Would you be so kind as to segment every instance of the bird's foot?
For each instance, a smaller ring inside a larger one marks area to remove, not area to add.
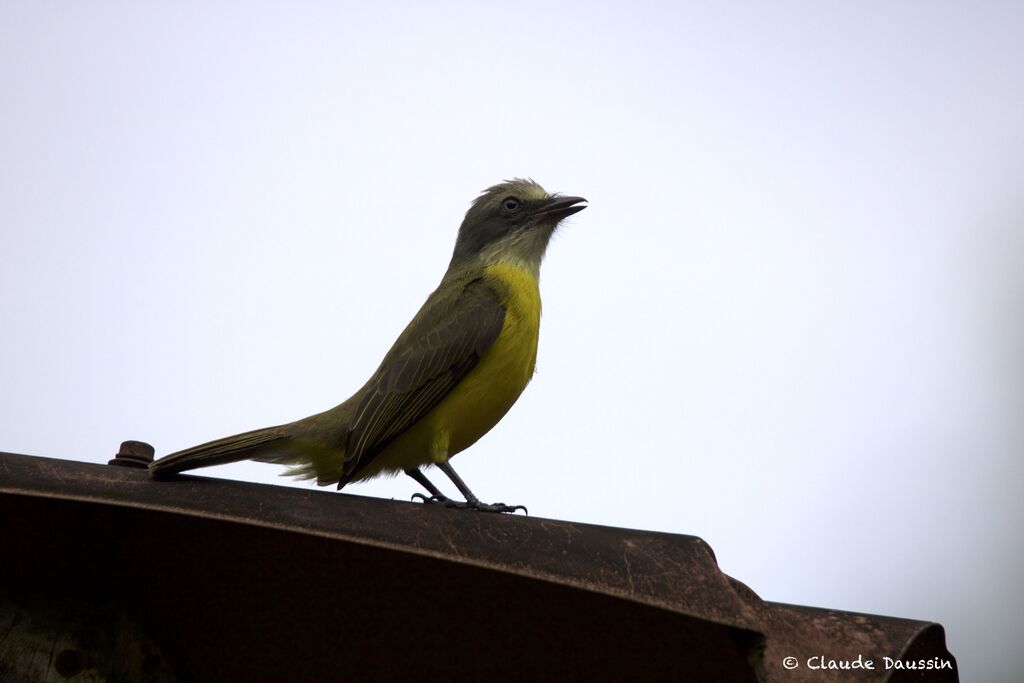
[[[483,503],[479,501],[465,504],[470,508],[486,512],[507,513],[514,514],[517,510],[521,510],[528,516],[528,511],[526,507],[522,505],[507,505],[503,503]]]
[[[411,501],[420,500],[425,504],[432,504],[436,503],[445,505],[447,507],[454,507],[458,502],[444,496],[432,495],[428,496],[418,492],[411,495]]]
[[[520,509],[528,515],[528,511],[526,507],[521,505],[507,505],[503,503],[484,503],[478,500],[468,501],[457,501],[446,497],[433,495],[427,496],[421,493],[413,493],[412,500],[420,500],[425,504],[440,504],[446,507],[456,509],[470,509],[487,512],[506,513],[514,513]]]

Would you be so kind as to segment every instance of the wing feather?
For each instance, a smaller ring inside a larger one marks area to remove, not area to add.
[[[432,296],[400,337],[368,384],[348,435],[346,451],[346,473],[352,473],[364,467],[394,439],[435,408],[476,364],[498,336],[504,323],[505,309],[496,293],[483,277],[470,280],[447,297]]]

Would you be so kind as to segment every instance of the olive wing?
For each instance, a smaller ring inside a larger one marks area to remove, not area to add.
[[[505,309],[498,297],[481,277],[468,282],[451,301],[428,302],[406,329],[374,375],[356,411],[346,444],[345,471],[351,475],[365,466],[394,439],[436,407],[477,364],[499,335],[504,324]]]

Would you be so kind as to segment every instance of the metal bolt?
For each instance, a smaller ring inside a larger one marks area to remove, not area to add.
[[[120,449],[115,458],[109,461],[107,465],[114,465],[141,468],[147,468],[154,458],[155,449],[150,444],[139,441],[130,440],[122,442]]]

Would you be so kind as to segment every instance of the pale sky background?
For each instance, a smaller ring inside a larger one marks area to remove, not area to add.
[[[722,568],[766,599],[942,622],[966,681],[1017,681],[1024,564],[1024,7],[1020,2],[735,3],[448,3],[113,3],[0,3],[0,451],[106,462],[125,438],[149,441],[162,454],[235,432],[289,421],[338,404],[363,383],[447,266],[458,223],[477,192],[506,177],[532,176],[549,190],[586,196],[591,206],[562,225],[543,268],[544,311],[537,376],[501,425],[454,463],[481,499],[526,504],[534,516],[699,535],[714,548]],[[308,487],[276,476],[284,468],[249,463],[205,471],[209,475]],[[419,487],[405,477],[348,488],[347,493],[408,499]]]

